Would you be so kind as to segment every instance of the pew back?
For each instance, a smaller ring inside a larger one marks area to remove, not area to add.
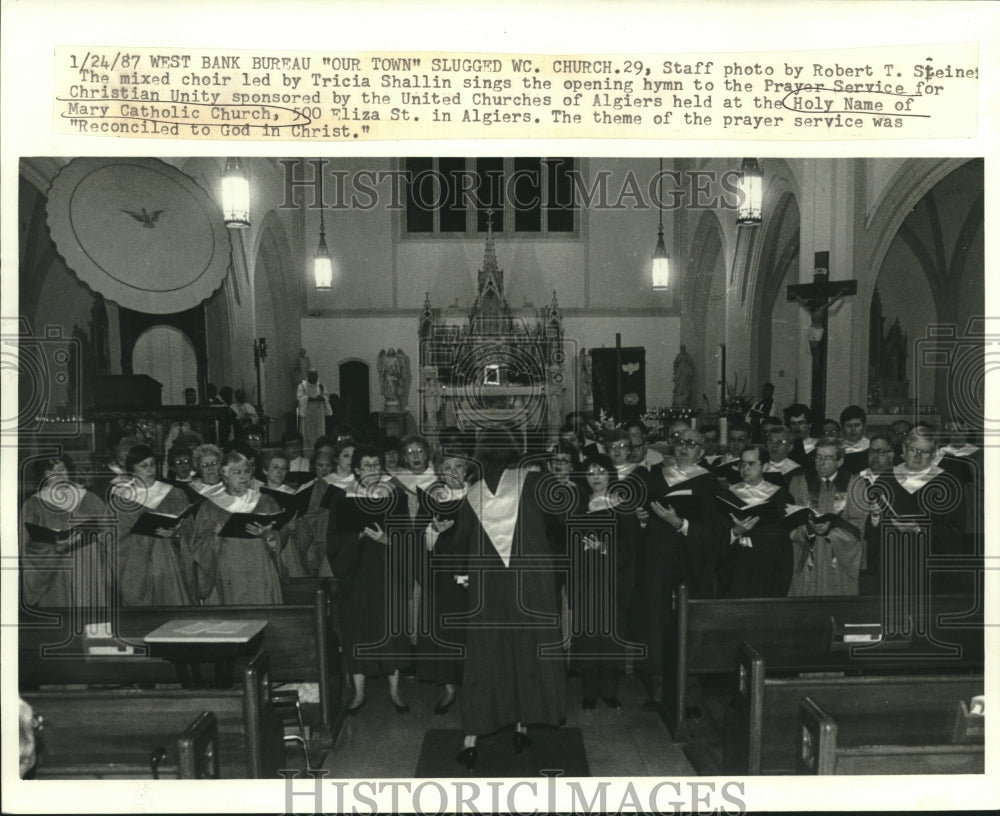
[[[809,696],[800,701],[800,739],[797,765],[799,773],[823,775],[834,774],[862,775],[881,774],[966,774],[983,773],[985,768],[984,744],[957,744],[934,740],[946,736],[938,732],[927,733],[928,743],[917,745],[886,742],[887,733],[894,730],[892,726],[879,729],[879,733],[866,733],[864,728],[853,734],[850,727],[843,728]],[[880,716],[874,715],[867,722],[884,725]]]
[[[905,617],[886,605],[881,598],[852,596],[795,598],[691,599],[684,584],[678,590],[671,662],[664,673],[664,717],[676,739],[684,736],[687,681],[690,676],[732,674],[739,642],[748,641],[767,657],[769,672],[805,672],[838,671],[857,673],[888,673],[911,670],[961,671],[983,666],[984,654],[982,609],[976,609],[974,599],[962,596],[937,596]],[[892,643],[851,645],[835,642],[835,635],[847,624],[883,624],[888,632],[900,628],[891,622],[903,618],[906,632]]]
[[[878,741],[910,746],[950,741],[955,722],[955,709],[958,701],[983,693],[983,675],[961,675],[909,674],[820,677],[768,677],[764,657],[752,646],[744,642],[739,649],[737,693],[726,716],[723,739],[723,772],[740,774],[795,774],[799,703],[808,695],[850,728],[854,744]]]

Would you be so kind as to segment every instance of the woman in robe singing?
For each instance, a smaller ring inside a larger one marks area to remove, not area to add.
[[[125,459],[126,474],[113,481],[110,490],[110,508],[118,517],[117,584],[121,602],[126,606],[161,606],[186,605],[192,602],[190,587],[192,575],[189,546],[191,518],[185,518],[173,526],[143,527],[145,533],[135,530],[147,512],[177,517],[191,506],[181,490],[157,479],[158,465],[153,451],[143,444],[131,448]]]
[[[462,656],[461,638],[454,624],[448,626],[443,618],[463,611],[466,601],[466,590],[459,584],[448,560],[454,549],[454,524],[460,506],[467,492],[466,477],[469,465],[467,458],[447,452],[437,459],[438,480],[427,488],[422,504],[433,515],[424,532],[424,550],[417,579],[425,590],[421,595],[421,636],[418,641],[418,672],[420,677],[443,686],[443,695],[434,708],[434,714],[442,715],[448,712],[456,699],[457,684],[461,682]]]
[[[223,456],[221,469],[224,492],[214,495],[203,503],[196,516],[192,549],[198,565],[198,596],[207,604],[238,605],[281,604],[282,598],[277,562],[282,538],[276,528],[277,519],[268,522],[262,519],[246,522],[239,530],[225,530],[233,514],[253,514],[261,516],[277,516],[281,508],[274,499],[251,487],[254,465],[243,455],[234,451]]]
[[[348,711],[351,716],[358,714],[366,703],[366,676],[388,675],[390,702],[399,714],[409,713],[409,706],[401,699],[399,687],[400,668],[409,658],[409,646],[405,632],[407,604],[400,587],[401,558],[386,530],[386,517],[403,498],[388,482],[382,480],[383,466],[380,454],[374,447],[359,445],[354,447],[353,465],[357,481],[347,489],[334,494],[328,533],[329,563],[338,580],[344,666],[353,678],[354,697]]]
[[[80,532],[71,530],[78,519],[107,516],[107,506],[98,496],[84,489],[74,479],[74,463],[67,454],[47,458],[38,463],[38,491],[26,500],[21,512],[20,537],[22,600],[26,606],[47,607],[94,607],[107,605],[106,556],[103,545],[98,541],[85,542]],[[56,569],[64,564],[69,558],[70,569]]]

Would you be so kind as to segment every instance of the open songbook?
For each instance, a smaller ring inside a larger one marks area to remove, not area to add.
[[[769,520],[779,520],[785,518],[785,504],[781,501],[773,501],[769,499],[764,499],[748,502],[736,495],[731,491],[724,491],[714,497],[726,512],[741,520],[756,517]]]
[[[188,505],[184,510],[177,514],[172,514],[148,510],[142,513],[129,531],[129,535],[134,534],[150,536],[156,536],[158,529],[173,529],[185,518],[194,512],[201,502]]]
[[[665,508],[671,507],[680,518],[692,521],[702,521],[704,494],[697,494],[691,489],[672,490],[661,496],[652,496],[650,502],[656,502]]]
[[[68,544],[76,527],[72,527],[65,529],[54,529],[29,522],[24,522],[25,528],[31,541],[48,544]]]
[[[250,539],[258,537],[246,531],[247,525],[253,523],[263,526],[273,524],[274,530],[279,530],[293,517],[293,513],[285,509],[276,513],[232,513],[219,532],[219,537],[228,538],[245,538]]]
[[[313,479],[297,488],[295,492],[287,492],[273,489],[263,486],[260,489],[261,494],[272,497],[281,507],[283,511],[291,512],[292,516],[304,514],[307,510],[312,496],[312,488],[317,480]]]
[[[814,524],[822,524],[828,522],[835,523],[840,520],[839,514],[835,512],[825,513],[821,514],[812,507],[788,504],[785,509],[785,514],[788,519],[794,521],[798,524],[802,524],[811,518]]]

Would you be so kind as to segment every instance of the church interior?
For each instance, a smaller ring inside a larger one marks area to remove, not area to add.
[[[986,341],[983,159],[975,158],[389,157],[175,157],[24,157],[20,160],[18,314],[20,358],[18,507],[35,491],[29,475],[41,460],[68,452],[80,473],[98,471],[121,434],[139,435],[161,465],[171,431],[184,423],[221,448],[238,409],[252,412],[266,452],[303,427],[302,388],[314,370],[325,391],[320,431],[306,438],[306,458],[317,435],[349,434],[376,445],[420,436],[435,454],[453,433],[504,431],[534,456],[553,450],[573,416],[585,417],[594,433],[643,421],[651,448],[671,457],[671,422],[725,432],[744,419],[770,383],[774,404],[813,406],[813,435],[850,405],[864,409],[869,435],[902,420],[932,428],[942,442],[983,446]],[[693,619],[709,621],[690,642],[691,664],[648,678],[629,662],[608,705],[580,706],[580,674],[569,673],[569,719],[555,735],[533,730],[535,749],[502,758],[491,740],[479,740],[479,774],[529,777],[545,766],[541,748],[577,757],[580,776],[645,776],[817,773],[794,763],[799,697],[782,723],[794,740],[775,749],[756,731],[757,746],[720,747],[717,734],[738,731],[754,715],[723,710],[717,692],[746,669],[779,698],[783,688],[769,673],[783,657],[725,650],[724,668],[712,664],[709,599],[684,596]],[[282,708],[287,750],[280,761],[346,778],[456,775],[460,708],[438,702],[438,690],[411,678],[370,681],[368,710],[337,659],[334,575],[321,573],[283,598],[312,627],[329,612],[331,633],[318,638],[319,674],[286,672],[271,640],[270,672],[303,703]],[[982,694],[982,630],[978,644],[950,675],[934,653],[918,697],[955,697],[941,717],[953,743],[926,763],[867,766],[864,758],[843,758],[840,773],[957,773],[983,762],[974,699]],[[839,596],[827,607],[799,605],[789,615],[815,621],[826,648],[818,668],[852,675],[828,646],[852,608]],[[220,750],[228,749],[240,705],[228,696],[217,711]],[[153,666],[128,677],[135,694],[161,694],[163,674]],[[22,690],[37,711],[47,703],[44,665]],[[840,700],[813,677],[807,694],[820,700]],[[890,728],[914,722],[913,710],[900,707]],[[978,755],[964,765],[967,730]],[[683,649],[667,636],[665,662]],[[682,602],[674,585],[668,623]],[[906,688],[893,686],[893,699],[911,699]]]

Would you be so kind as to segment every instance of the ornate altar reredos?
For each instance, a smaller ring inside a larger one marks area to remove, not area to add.
[[[445,428],[456,427],[464,431],[494,431],[506,429],[520,433],[531,432],[553,436],[559,431],[563,409],[565,357],[561,316],[554,291],[551,304],[541,309],[525,308],[512,312],[504,293],[503,270],[498,267],[492,230],[488,229],[483,264],[479,270],[477,295],[467,318],[445,318],[426,298],[419,326],[421,378],[421,431],[433,437]]]

